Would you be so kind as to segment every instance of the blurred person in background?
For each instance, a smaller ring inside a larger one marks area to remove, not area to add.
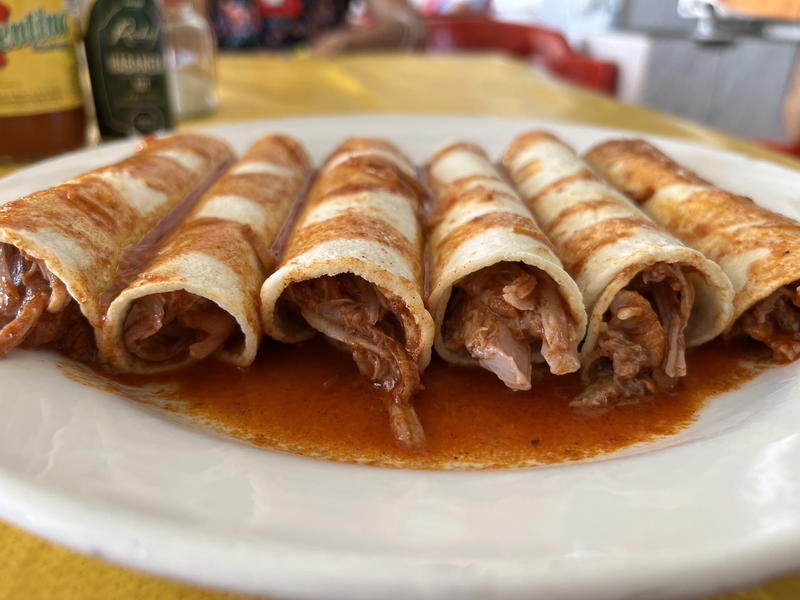
[[[421,12],[426,15],[477,15],[485,15],[489,13],[490,7],[490,0],[424,0],[421,5]]]
[[[275,50],[290,50],[309,45],[313,54],[328,55],[367,50],[413,49],[423,45],[425,38],[424,25],[416,10],[405,0],[363,0],[361,25],[357,26],[348,23],[348,16],[352,8],[352,0],[214,0],[214,25],[221,48],[261,48]]]
[[[800,146],[800,52],[797,53],[792,71],[783,100],[783,119],[786,141],[792,146]]]

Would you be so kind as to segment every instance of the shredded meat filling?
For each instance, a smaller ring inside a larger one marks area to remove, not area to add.
[[[85,337],[86,327],[77,327],[76,323],[84,320],[63,283],[49,271],[43,261],[31,259],[10,244],[0,244],[0,357],[18,345],[33,347],[56,343],[67,348],[76,346],[75,336]]]
[[[605,320],[602,324],[594,351],[587,361],[584,377],[588,384],[586,389],[572,401],[573,406],[592,411],[603,410],[622,400],[633,400],[653,393],[659,389],[672,389],[680,378],[686,374],[684,334],[694,301],[694,289],[679,265],[657,263],[643,270],[630,285],[616,294],[609,306]]]
[[[361,373],[377,386],[387,391],[385,404],[390,417],[390,424],[395,439],[406,448],[420,450],[425,440],[424,432],[410,401],[411,397],[421,386],[415,349],[406,343],[405,330],[401,323],[411,321],[402,303],[393,303],[372,284],[353,274],[322,277],[293,284],[286,291],[284,297],[302,316],[311,327],[348,346]]]
[[[456,284],[443,322],[443,335],[445,346],[454,353],[466,352],[477,360],[482,367],[494,373],[512,390],[529,390],[532,384],[532,362],[546,361],[553,373],[561,374],[575,371],[580,367],[574,323],[568,313],[554,281],[542,272],[535,272],[519,263],[499,263],[468,275]]]
[[[800,355],[800,288],[796,282],[789,285],[781,287],[766,298],[758,302],[742,314],[735,324],[731,332],[733,335],[743,333],[748,335],[768,346],[772,351],[775,359],[786,362],[795,361]]]
[[[224,346],[235,332],[237,325],[235,319],[211,300],[181,290],[144,296],[133,302],[125,319],[123,337],[125,346],[130,353],[144,361],[159,362],[182,359],[189,357],[200,360],[207,357]]]

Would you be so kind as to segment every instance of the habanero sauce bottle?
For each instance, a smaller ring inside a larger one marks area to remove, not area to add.
[[[75,17],[66,7],[63,0],[0,0],[0,161],[29,160],[77,148],[85,144],[86,136],[86,119],[76,56],[77,23]]]
[[[164,57],[164,39],[162,14],[155,0],[97,0],[92,8],[84,40],[96,112],[101,135],[105,138],[119,138],[139,133],[146,134],[173,127]]]

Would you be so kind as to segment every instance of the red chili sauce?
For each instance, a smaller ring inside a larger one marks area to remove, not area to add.
[[[493,374],[477,368],[452,367],[435,357],[423,377],[425,389],[415,398],[415,406],[428,438],[424,454],[411,454],[398,448],[391,438],[387,415],[377,391],[359,373],[349,354],[337,350],[318,338],[302,344],[286,345],[265,341],[253,366],[244,370],[216,362],[205,362],[177,373],[154,376],[115,376],[100,386],[120,392],[118,384],[152,389],[168,386],[174,391],[160,393],[171,410],[178,411],[216,429],[259,446],[340,461],[408,468],[506,468],[535,463],[550,464],[588,458],[671,435],[691,424],[706,401],[720,393],[734,389],[771,365],[766,347],[747,340],[724,343],[719,340],[687,352],[688,373],[676,391],[657,394],[638,403],[620,406],[601,416],[580,416],[568,407],[569,400],[583,388],[578,375],[547,376],[527,392],[511,392]],[[85,375],[72,374],[77,379],[87,383]]]

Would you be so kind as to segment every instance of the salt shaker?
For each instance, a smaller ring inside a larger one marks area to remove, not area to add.
[[[215,56],[216,52],[216,45],[214,36],[208,21],[195,10],[192,0],[165,0],[165,58],[167,63],[173,108],[176,117],[183,119],[202,116],[213,112],[217,105]]]

